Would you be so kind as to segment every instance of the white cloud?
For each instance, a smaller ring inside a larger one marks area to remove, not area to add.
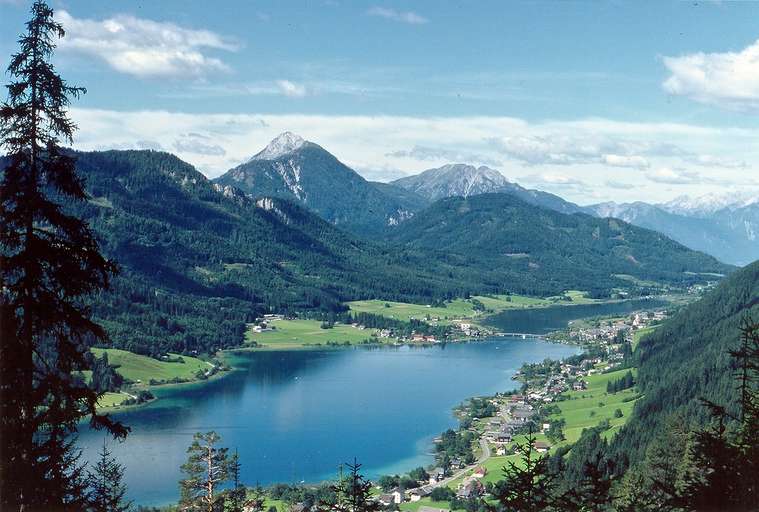
[[[76,18],[64,10],[58,10],[55,16],[67,32],[60,44],[60,50],[98,58],[119,72],[139,77],[200,77],[208,73],[229,71],[229,67],[219,59],[207,54],[207,50],[236,51],[238,45],[211,31],[184,28],[169,22],[158,22],[129,15],[119,15],[102,20]]]
[[[650,166],[648,160],[636,153],[655,152],[656,144],[636,142],[594,133],[579,135],[570,135],[566,133],[550,133],[544,135],[510,136],[493,139],[493,144],[503,153],[513,159],[531,165],[540,165],[549,164],[566,166],[599,163],[610,166],[645,169]]]
[[[201,155],[218,156],[222,156],[226,155],[226,150],[218,144],[214,143],[214,139],[209,136],[197,133],[189,133],[181,136],[174,143],[174,148],[181,153],[188,153]]]
[[[137,147],[137,141],[151,141],[150,146],[167,148],[212,177],[217,176],[261,150],[270,140],[283,131],[292,131],[322,146],[348,165],[374,179],[388,179],[453,162],[491,164],[511,181],[548,190],[580,203],[613,199],[619,201],[668,201],[672,193],[660,183],[677,185],[678,193],[698,195],[740,186],[757,186],[755,169],[759,169],[759,130],[653,123],[624,123],[601,119],[532,123],[518,118],[500,117],[443,117],[233,114],[184,113],[160,111],[116,111],[73,108],[71,112],[80,129],[76,136],[76,148],[87,149]],[[523,146],[539,155],[505,159],[503,148],[491,141],[513,136],[518,133]],[[698,168],[699,174],[680,170],[695,166],[687,161],[695,155],[709,155]],[[746,167],[715,167],[715,162],[727,163],[739,153]],[[631,166],[643,164],[633,156],[642,156],[651,166],[641,171]],[[582,164],[568,165],[562,161],[567,158],[582,160]],[[629,159],[604,158],[610,155]]]
[[[705,167],[732,169],[744,169],[747,167],[747,163],[743,160],[739,160],[729,157],[720,157],[712,155],[707,155],[702,154],[696,155],[686,156],[685,159],[688,163]]]
[[[286,96],[295,97],[302,97],[306,95],[306,89],[303,85],[295,83],[291,81],[287,80],[278,80],[276,83],[281,92]]]
[[[476,163],[494,167],[502,164],[502,160],[494,159],[485,155],[468,152],[455,149],[415,145],[409,150],[399,150],[388,153],[384,156],[395,158],[408,158],[419,161],[439,161],[474,164]]]
[[[626,155],[606,154],[601,156],[601,162],[607,165],[617,167],[625,167],[639,169],[647,169],[650,165],[649,161],[644,157],[636,155]]]
[[[675,169],[667,167],[661,167],[647,174],[647,178],[651,181],[664,184],[679,185],[693,184],[705,181],[698,173],[692,171],[688,171],[680,169]]]
[[[635,188],[635,185],[630,183],[621,182],[613,180],[608,180],[604,182],[606,187],[614,189],[625,190],[630,190]]]
[[[399,11],[392,9],[378,6],[374,6],[367,11],[367,14],[371,16],[375,16],[384,18],[399,22],[410,24],[426,24],[430,20],[411,11]]]
[[[707,53],[700,52],[676,57],[664,57],[663,62],[671,74],[662,85],[669,94],[684,96],[701,103],[711,104],[734,110],[753,111],[759,109],[759,40],[739,52]]]

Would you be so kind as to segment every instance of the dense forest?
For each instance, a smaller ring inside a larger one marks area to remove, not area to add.
[[[90,223],[109,258],[119,263],[120,271],[109,291],[101,292],[92,302],[94,316],[106,327],[114,346],[153,356],[170,350],[183,353],[205,352],[241,344],[246,324],[265,311],[290,314],[310,311],[329,316],[345,311],[344,301],[375,298],[428,304],[476,293],[519,293],[548,296],[571,288],[591,290],[595,296],[608,296],[621,288],[640,295],[652,290],[611,274],[623,274],[678,286],[705,279],[685,271],[727,271],[731,268],[697,252],[690,251],[659,235],[624,224],[543,210],[502,194],[461,203],[471,206],[494,202],[494,211],[510,212],[496,234],[477,217],[440,218],[439,211],[448,212],[459,199],[445,200],[398,230],[390,243],[365,240],[343,231],[288,200],[268,198],[252,200],[236,188],[210,182],[200,172],[171,154],[153,151],[72,152],[90,198],[87,202],[67,203],[68,211]],[[635,251],[645,246],[656,248],[656,256],[642,256]],[[503,253],[531,253],[531,257],[503,257]]]
[[[701,398],[723,404],[734,414],[737,404],[734,374],[735,364],[728,352],[738,346],[741,322],[748,317],[759,319],[759,261],[734,273],[700,300],[688,306],[641,341],[634,354],[638,368],[636,384],[643,396],[636,404],[634,413],[625,427],[615,439],[611,447],[623,466],[641,461],[645,456],[647,448],[658,434],[664,431],[669,417],[681,422],[695,428],[704,426],[711,419],[710,410],[702,405]]]
[[[658,233],[633,226],[617,219],[600,219],[582,214],[569,215],[531,205],[509,194],[483,194],[466,198],[454,197],[438,201],[389,233],[390,240],[402,246],[419,250],[439,251],[438,256],[455,264],[471,266],[482,270],[483,279],[493,278],[513,283],[521,294],[543,295],[555,289],[583,289],[595,296],[606,296],[611,290],[646,281],[684,285],[704,279],[698,272],[728,273],[733,267],[721,263],[712,257],[689,249]]]

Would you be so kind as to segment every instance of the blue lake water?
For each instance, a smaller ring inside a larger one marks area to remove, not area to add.
[[[591,304],[573,305],[562,305],[540,308],[513,309],[491,316],[487,323],[503,332],[544,334],[560,329],[565,328],[570,321],[593,316],[624,315],[642,309],[650,309],[665,306],[667,302],[657,299],[639,299],[625,301]]]
[[[223,378],[201,385],[157,390],[158,400],[144,407],[119,414],[119,418],[133,429],[125,442],[108,441],[115,456],[125,466],[129,497],[139,504],[164,504],[178,500],[179,467],[186,459],[186,451],[195,432],[214,430],[222,436],[222,445],[238,451],[242,464],[242,479],[246,484],[281,482],[315,482],[334,477],[339,464],[357,457],[370,477],[432,463],[432,438],[457,423],[450,409],[468,397],[515,389],[517,383],[510,379],[524,362],[536,362],[548,358],[559,359],[579,352],[576,347],[512,338],[500,338],[486,341],[419,348],[366,348],[280,352],[247,352],[239,356],[235,364],[240,369]],[[103,441],[103,434],[84,430],[79,437],[85,460],[92,460]]]

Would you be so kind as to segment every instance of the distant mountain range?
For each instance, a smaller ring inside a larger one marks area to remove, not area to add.
[[[616,219],[602,219],[584,214],[569,215],[527,203],[512,194],[493,193],[475,195],[465,198],[459,196],[441,199],[388,233],[389,240],[404,247],[444,252],[451,263],[486,269],[498,269],[508,281],[519,281],[527,293],[537,293],[541,286],[567,290],[571,283],[579,284],[582,289],[595,292],[634,285],[645,286],[645,281],[684,283],[690,279],[688,272],[707,273],[728,273],[732,268],[702,253],[691,250],[659,233],[631,225]]]
[[[607,202],[588,206],[580,206],[551,193],[525,188],[507,179],[497,170],[484,166],[477,167],[464,164],[449,164],[387,183],[369,182],[323,148],[288,131],[273,140],[251,159],[214,180],[217,184],[239,188],[250,197],[280,197],[298,202],[332,224],[364,237],[377,237],[399,225],[436,201],[450,197],[468,197],[489,193],[505,193],[531,204],[566,214],[583,213],[601,217],[615,217],[635,225],[663,233],[688,247],[708,253],[727,263],[744,265],[759,258],[759,197],[738,197],[710,196],[694,199],[682,197],[665,204]]]
[[[464,197],[487,193],[506,193],[517,197],[528,203],[547,208],[563,213],[589,213],[585,209],[550,193],[536,190],[526,189],[515,183],[510,182],[499,172],[485,166],[476,167],[464,164],[450,164],[441,167],[427,170],[419,174],[401,178],[390,183],[393,185],[408,190],[426,198],[430,202],[444,198],[457,196]]]
[[[738,265],[745,265],[759,258],[759,197],[738,199],[731,201],[712,196],[693,200],[681,198],[668,203],[656,205],[640,202],[619,204],[612,202],[602,203],[589,206],[593,213],[602,217],[615,217],[636,225],[661,232],[691,248],[708,253],[725,262]]]
[[[320,146],[289,132],[285,132],[273,140],[260,152],[244,163],[230,170],[213,182],[220,185],[236,187],[252,197],[276,197],[293,200],[313,211],[332,224],[360,234],[374,234],[389,226],[395,225],[412,216],[415,210],[409,208],[409,204],[373,185]]]
[[[224,180],[210,181],[189,164],[168,153],[145,150],[76,153],[77,167],[91,198],[88,202],[67,204],[67,208],[90,223],[107,255],[119,263],[121,270],[110,292],[101,294],[92,305],[94,315],[103,322],[117,346],[141,353],[200,350],[240,343],[245,324],[262,311],[342,311],[344,301],[367,298],[427,303],[475,293],[523,293],[545,296],[579,288],[603,297],[624,289],[633,294],[647,293],[657,287],[682,286],[715,278],[705,273],[729,273],[733,268],[680,245],[662,235],[615,220],[604,220],[583,214],[566,214],[525,202],[514,194],[496,193],[440,199],[427,206],[428,198],[393,184],[372,184],[362,179],[319,147],[289,136],[277,141],[240,168],[252,169],[253,184],[265,183],[289,198],[248,193]],[[361,222],[325,222],[330,211],[358,217],[368,208],[358,198],[376,199],[403,211],[419,208],[413,217],[388,228],[388,209]],[[299,188],[276,188],[287,182],[281,174],[274,175],[277,163],[302,169]],[[377,229],[372,241],[339,228]],[[326,197],[332,197],[331,210],[309,211],[311,203],[326,206]],[[321,176],[323,188],[313,185]]]

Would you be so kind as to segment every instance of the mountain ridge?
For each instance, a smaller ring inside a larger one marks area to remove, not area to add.
[[[374,186],[319,145],[305,140],[290,132],[285,132],[276,138],[265,148],[249,160],[213,180],[217,184],[237,187],[252,198],[268,196],[294,200],[313,211],[329,222],[358,234],[371,236],[412,216],[415,212],[405,207],[403,203]]]
[[[408,190],[425,197],[430,201],[456,196],[466,197],[488,193],[509,193],[528,203],[548,208],[563,213],[589,213],[586,209],[555,195],[542,191],[524,188],[517,184],[509,181],[497,170],[484,166],[477,167],[466,164],[447,164],[441,167],[425,170],[418,174],[394,180],[390,184]]]

